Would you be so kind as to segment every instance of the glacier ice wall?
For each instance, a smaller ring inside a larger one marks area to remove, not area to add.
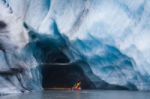
[[[150,49],[149,45],[150,41],[150,20],[149,22],[150,14],[150,0],[108,0],[110,1],[102,0],[15,0],[15,2],[12,0],[2,0],[4,5],[7,5],[9,9],[11,9],[12,13],[17,16],[31,27],[34,32],[39,36],[38,39],[45,38],[55,40],[58,48],[73,62],[80,60],[84,61],[87,65],[79,63],[87,75],[94,83],[98,87],[101,80],[105,81],[109,84],[124,86],[130,89],[146,90],[150,90]],[[95,79],[91,77],[87,70],[86,65],[90,67],[92,71],[100,80]]]
[[[1,2],[0,5],[0,96],[1,94],[16,93],[25,92],[37,90],[42,90],[41,83],[41,77],[37,66],[39,65],[33,56],[30,50],[30,47],[26,46],[29,42],[28,32],[27,31],[24,27],[23,24],[23,20],[21,19],[17,16],[12,13],[12,10],[10,10],[5,2]]]

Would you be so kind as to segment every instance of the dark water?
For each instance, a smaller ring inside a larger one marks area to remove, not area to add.
[[[0,99],[150,99],[150,92],[146,92],[130,91],[97,91],[91,90],[93,91],[49,91],[37,92],[21,94],[16,94],[4,96],[1,96]]]

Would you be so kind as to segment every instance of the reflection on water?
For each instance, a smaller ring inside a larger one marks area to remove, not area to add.
[[[0,99],[149,99],[150,95],[150,92],[146,92],[132,91],[103,91],[94,90],[90,91],[51,91],[37,92],[22,94],[17,94],[5,96],[1,96]]]

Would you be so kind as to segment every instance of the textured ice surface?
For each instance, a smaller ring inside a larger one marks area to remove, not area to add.
[[[25,29],[23,25],[23,20],[16,16],[8,9],[6,5],[2,2],[1,4],[0,2],[0,95],[2,94],[15,93],[26,92],[32,90],[41,90],[41,81],[39,73],[37,69],[38,64],[35,59],[30,52],[30,48],[24,46],[29,42],[28,33]]]
[[[12,13],[28,24],[37,33],[41,33],[41,39],[45,36],[50,39],[58,41],[56,44],[70,59],[72,61],[76,61],[81,60],[87,63],[90,67],[93,73],[101,79],[110,84],[124,86],[130,89],[146,90],[150,90],[150,45],[149,47],[150,39],[150,19],[150,1],[148,0],[15,0],[2,0],[0,4],[7,5],[11,9]],[[99,82],[89,77],[93,81],[96,86]],[[85,69],[86,71],[86,66],[82,66],[82,64],[78,64]],[[67,48],[62,47],[65,45]],[[1,3],[3,1],[6,3]]]

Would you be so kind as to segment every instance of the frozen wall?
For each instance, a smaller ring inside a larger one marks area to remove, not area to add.
[[[15,15],[25,22],[30,27],[29,31],[34,31],[37,36],[32,42],[40,40],[43,38],[52,39],[50,40],[59,41],[54,43],[72,62],[83,61],[87,64],[79,64],[89,78],[95,85],[99,89],[102,87],[99,83],[103,81],[111,85],[117,85],[126,87],[129,89],[150,90],[150,49],[149,45],[150,41],[150,20],[149,22],[150,14],[150,0],[50,0],[12,0],[2,0],[11,11]],[[88,74],[87,65],[89,66],[93,74],[98,78],[94,78]]]

